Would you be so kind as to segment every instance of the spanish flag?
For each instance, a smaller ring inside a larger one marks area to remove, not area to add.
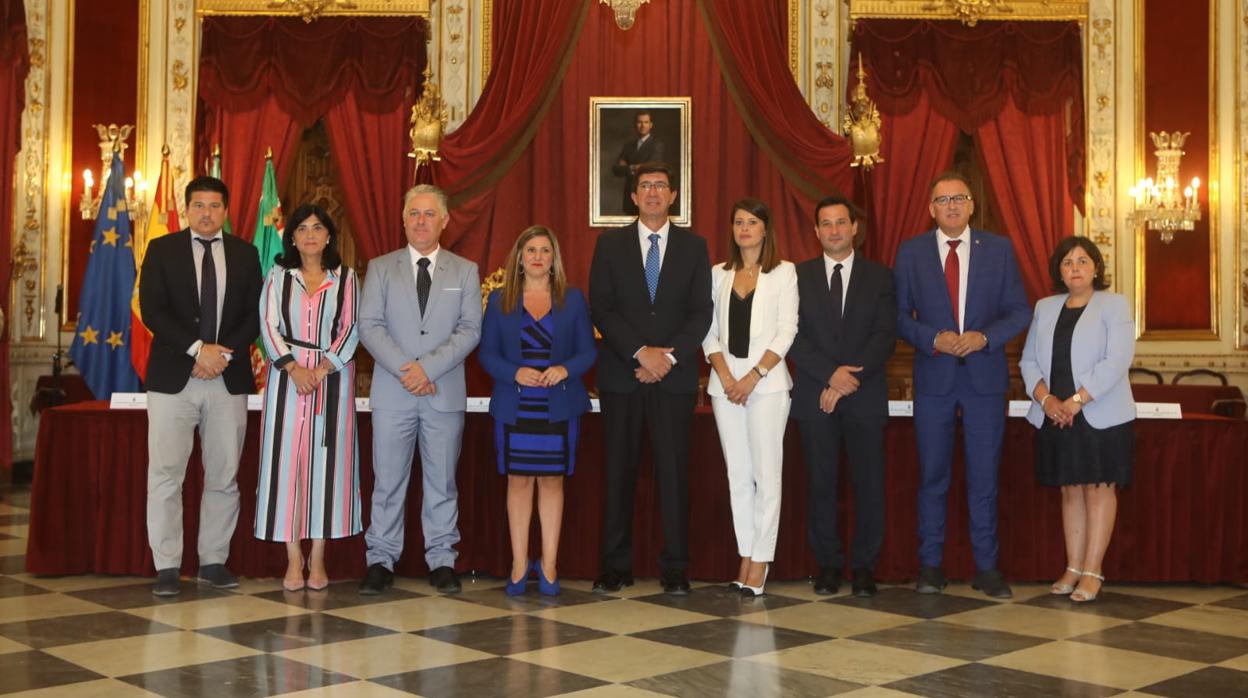
[[[141,270],[147,244],[152,240],[172,232],[181,231],[176,197],[170,172],[169,159],[169,149],[166,145],[162,150],[162,162],[146,233],[140,243],[134,245],[137,268]],[[143,322],[139,302],[139,272],[136,272],[135,283],[131,301],[131,358],[133,366],[140,379],[145,381],[146,369],[153,335]]]

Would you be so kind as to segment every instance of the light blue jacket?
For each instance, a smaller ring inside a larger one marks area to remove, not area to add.
[[[1134,321],[1127,300],[1120,295],[1097,290],[1093,294],[1074,329],[1071,345],[1071,361],[1075,387],[1084,389],[1094,398],[1081,410],[1086,420],[1093,428],[1104,429],[1135,419],[1136,409],[1127,373],[1134,357],[1135,339]],[[1020,369],[1028,396],[1032,396],[1037,384],[1042,378],[1048,387],[1052,385],[1051,367],[1054,334],[1059,314],[1069,294],[1060,294],[1038,300],[1020,362]],[[1040,405],[1033,400],[1027,419],[1038,428],[1043,425],[1045,417]]]

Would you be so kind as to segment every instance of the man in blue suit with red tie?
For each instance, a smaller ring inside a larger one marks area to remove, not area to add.
[[[1008,372],[1004,345],[1029,326],[1031,315],[1012,245],[1007,238],[971,228],[968,222],[975,208],[968,180],[958,172],[947,172],[937,177],[931,189],[930,211],[938,227],[901,244],[895,264],[899,335],[915,347],[913,378],[915,427],[920,469],[918,520],[920,570],[917,586],[918,593],[938,593],[948,584],[942,570],[946,509],[957,420],[960,412],[963,425],[971,541],[977,570],[971,586],[994,598],[1011,598],[1012,593],[997,565],[997,504],[999,464],[1005,427]]]

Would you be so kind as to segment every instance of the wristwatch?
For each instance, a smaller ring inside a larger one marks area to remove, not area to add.
[[[753,369],[761,378],[765,378],[770,370],[764,366],[758,363]]]
[[[1078,404],[1082,405],[1084,404],[1084,400],[1080,394],[1077,392],[1072,395],[1072,401]]]

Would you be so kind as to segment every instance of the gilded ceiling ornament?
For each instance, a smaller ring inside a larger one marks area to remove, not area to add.
[[[854,158],[851,167],[861,167],[865,170],[870,170],[876,164],[885,161],[880,155],[882,121],[877,107],[867,94],[865,82],[866,75],[863,66],[861,53],[859,55],[857,76],[858,81],[849,104],[849,109],[842,119],[842,131],[850,138],[854,154]]]
[[[600,0],[600,4],[608,5],[614,12],[616,24],[622,30],[628,31],[635,23],[635,15],[640,6],[648,3],[650,0]]]
[[[310,23],[318,18],[328,10],[356,9],[356,4],[350,0],[270,0],[267,6],[271,9],[292,9],[302,18],[305,23]]]
[[[1013,13],[1014,9],[1008,5],[1007,0],[932,0],[922,8],[926,11],[950,12],[960,21],[969,26],[975,26],[990,10],[1004,14]]]
[[[440,161],[437,150],[441,142],[448,116],[437,85],[432,80],[432,69],[427,65],[423,74],[425,78],[421,98],[412,106],[409,135],[411,140],[411,150],[407,156],[417,160],[417,168],[432,161]]]

